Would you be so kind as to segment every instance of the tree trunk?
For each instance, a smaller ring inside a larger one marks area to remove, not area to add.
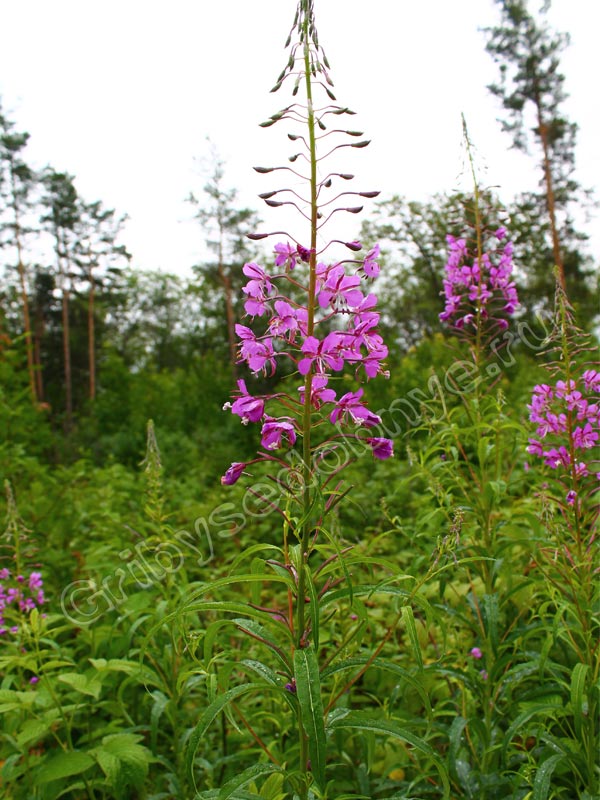
[[[66,250],[66,244],[63,236],[61,241],[60,234],[57,234],[57,248],[62,288],[62,310],[63,344],[64,375],[65,383],[65,430],[68,434],[72,428],[72,416],[73,412],[72,395],[72,381],[70,335],[69,304],[70,297],[69,286],[70,263]]]
[[[42,308],[38,305],[35,310],[34,338],[33,342],[34,346],[35,375],[36,383],[36,390],[38,401],[43,403],[44,395],[43,377],[41,359],[41,344],[45,328]]]
[[[96,394],[96,373],[95,350],[95,321],[94,314],[95,292],[95,285],[91,263],[89,269],[89,277],[90,287],[88,301],[88,350],[89,372],[89,397],[92,402],[95,398]]]
[[[554,192],[549,151],[548,132],[548,127],[543,119],[541,101],[536,92],[535,101],[539,133],[542,145],[543,155],[543,169],[546,194],[546,205],[549,217],[551,233],[553,254],[559,285],[567,298],[567,291],[563,261],[561,251],[556,219],[556,213]]]
[[[233,295],[230,277],[225,274],[223,259],[223,242],[224,232],[221,224],[219,230],[220,237],[219,241],[218,262],[218,271],[219,277],[224,289],[227,331],[231,365],[234,379],[237,377],[237,348],[235,330],[235,318],[233,304]]]
[[[36,389],[32,335],[29,307],[29,302],[26,283],[26,272],[22,256],[22,252],[20,218],[18,206],[14,174],[11,168],[11,178],[12,204],[14,216],[14,223],[15,241],[17,252],[17,262],[23,312],[23,318],[26,349],[27,364],[31,396],[34,403],[38,400]]]

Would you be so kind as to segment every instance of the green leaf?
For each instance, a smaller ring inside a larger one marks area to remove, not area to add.
[[[157,690],[155,690],[151,695],[154,701],[152,706],[151,715],[151,742],[152,750],[155,754],[157,749],[158,729],[159,721],[169,702],[169,698],[163,693]]]
[[[526,724],[529,720],[538,715],[544,715],[551,719],[555,716],[557,711],[562,711],[562,708],[548,703],[534,706],[527,709],[517,716],[506,732],[503,742],[502,752],[505,759],[507,748],[517,733],[520,733],[520,728]],[[544,720],[547,726],[548,719]]]
[[[35,782],[42,784],[79,774],[87,770],[95,764],[94,759],[87,753],[80,751],[63,751],[49,758],[40,764],[36,771]]]
[[[290,665],[285,652],[278,643],[271,635],[270,631],[264,626],[254,620],[240,618],[233,620],[239,629],[248,633],[258,640],[263,642],[277,657],[282,665],[285,671],[290,672]]]
[[[420,644],[417,633],[412,607],[407,605],[402,608],[402,616],[414,653],[420,671],[424,669]]]
[[[329,676],[338,672],[368,665],[374,669],[379,669],[390,672],[400,677],[407,682],[412,689],[420,696],[429,720],[432,716],[432,711],[430,701],[427,693],[423,686],[404,668],[387,659],[377,658],[371,661],[370,657],[356,657],[335,663],[323,671],[322,676],[324,678]]]
[[[259,683],[248,683],[236,687],[217,697],[209,706],[205,711],[193,730],[189,738],[186,753],[186,771],[190,780],[197,790],[193,769],[194,760],[201,740],[211,724],[218,715],[231,701],[240,696],[255,691],[260,690],[264,691],[266,685]]]
[[[555,754],[544,761],[537,771],[534,782],[531,800],[547,800],[550,787],[550,783],[553,772],[560,761],[564,759],[563,754]]]
[[[149,765],[153,759],[149,750],[139,743],[141,737],[128,733],[118,733],[105,736],[102,740],[102,746],[93,751],[108,778],[107,770],[114,775],[115,765],[113,758],[118,760],[118,772],[115,785],[119,787],[130,786],[140,787],[147,777]]]
[[[58,676],[58,680],[72,687],[75,691],[92,697],[97,700],[99,697],[103,686],[99,680],[92,678],[91,680],[85,675],[78,673],[64,673]]]
[[[109,786],[116,787],[119,785],[120,761],[115,755],[99,747],[95,752],[96,758],[108,782]]]
[[[233,797],[236,791],[259,777],[276,772],[281,772],[282,769],[271,763],[259,763],[251,766],[225,783],[221,788],[218,795],[218,800],[228,800]]]
[[[43,722],[33,719],[29,719],[22,726],[16,738],[16,741],[19,747],[32,744],[44,738],[50,728],[52,723],[49,721]]]
[[[302,723],[307,737],[312,771],[315,781],[320,789],[324,789],[325,783],[325,769],[326,747],[324,719],[318,661],[312,644],[305,648],[296,650],[294,654],[294,672],[296,683],[297,695],[300,707]]]
[[[589,664],[581,663],[577,663],[573,670],[571,678],[571,692],[570,690],[571,703],[573,711],[576,735],[579,740],[581,739],[583,718],[589,714],[587,696],[585,692],[587,673],[589,669]]]
[[[453,721],[450,727],[449,736],[449,741],[450,745],[448,755],[449,770],[455,779],[459,777],[458,772],[459,767],[458,756],[462,746],[462,735],[464,730],[467,725],[467,721],[465,718],[458,716]]]
[[[498,633],[499,615],[498,596],[495,594],[486,594],[483,598],[483,604],[486,633],[489,638],[493,648],[494,652],[497,652],[498,646]]]
[[[369,731],[393,737],[421,752],[433,761],[437,768],[444,787],[444,798],[449,798],[450,786],[445,765],[429,744],[416,735],[392,722],[374,719],[359,713],[351,712],[343,716],[337,717],[328,726],[328,730],[351,729],[362,731]]]

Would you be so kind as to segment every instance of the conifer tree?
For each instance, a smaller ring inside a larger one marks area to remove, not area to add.
[[[105,269],[105,274],[119,272],[121,265],[129,261],[130,255],[124,246],[116,243],[126,217],[116,217],[114,210],[104,208],[100,200],[92,203],[80,202],[79,214],[76,229],[77,237],[75,259],[82,272],[82,276],[88,285],[87,294],[87,319],[89,384],[88,393],[89,399],[93,401],[96,395],[96,293],[99,281],[97,270],[101,267]]]
[[[527,153],[533,143],[539,155],[543,192],[536,199],[545,209],[549,223],[552,255],[561,288],[571,296],[585,285],[581,259],[566,257],[568,249],[578,245],[582,237],[573,234],[573,226],[568,213],[569,207],[577,198],[580,188],[573,176],[575,163],[576,124],[569,121],[564,112],[565,78],[560,69],[560,55],[570,41],[568,35],[552,31],[545,20],[537,20],[529,13],[526,0],[497,0],[501,14],[500,25],[485,29],[488,37],[486,48],[500,68],[500,81],[489,86],[489,90],[501,100],[506,116],[502,121],[503,129],[512,135],[514,147]],[[552,275],[550,270],[548,286],[552,287]],[[536,195],[528,195],[529,203]]]
[[[29,134],[14,131],[14,124],[8,120],[0,109],[0,184],[5,207],[4,220],[0,221],[1,243],[12,248],[15,254],[21,301],[29,382],[32,400],[40,399],[39,388],[36,384],[36,372],[30,315],[27,267],[25,260],[25,240],[30,230],[27,226],[26,217],[32,206],[32,196],[37,180],[35,173],[23,159],[22,154],[29,140]]]
[[[63,359],[65,390],[65,430],[69,432],[72,426],[73,398],[70,328],[70,299],[75,251],[75,229],[79,219],[79,206],[77,192],[73,183],[73,177],[66,173],[59,173],[48,167],[43,177],[46,193],[44,200],[47,211],[42,217],[42,221],[47,223],[53,238],[59,288],[61,292]]]
[[[235,332],[235,316],[234,300],[240,281],[235,282],[235,269],[240,277],[243,263],[250,258],[245,234],[255,228],[258,222],[255,212],[246,208],[240,209],[233,207],[238,193],[233,189],[227,190],[223,188],[224,162],[212,151],[212,171],[208,180],[203,189],[209,204],[205,207],[192,192],[188,198],[198,209],[196,215],[207,235],[207,245],[216,257],[216,261],[204,267],[202,272],[217,283],[222,288],[225,308],[229,357],[234,373],[236,369],[237,353],[237,338]]]

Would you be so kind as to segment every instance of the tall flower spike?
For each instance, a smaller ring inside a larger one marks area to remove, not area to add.
[[[298,237],[281,230],[274,245],[274,266],[246,263],[245,310],[252,322],[236,325],[240,357],[254,373],[274,373],[276,366],[285,364],[303,379],[299,390],[258,396],[241,380],[238,394],[224,406],[245,423],[261,423],[261,450],[253,461],[232,463],[221,479],[224,485],[236,484],[249,465],[258,461],[277,462],[287,473],[273,479],[282,490],[281,500],[270,500],[269,506],[280,511],[285,520],[284,537],[286,565],[296,582],[290,593],[290,629],[293,633],[294,663],[309,650],[317,658],[311,639],[316,635],[314,618],[308,619],[306,598],[309,592],[310,556],[316,541],[330,538],[325,534],[325,517],[340,498],[339,485],[331,492],[327,485],[333,475],[324,469],[325,454],[340,448],[340,438],[359,439],[371,450],[373,458],[383,460],[393,456],[393,442],[375,434],[381,419],[366,406],[360,384],[337,399],[332,380],[344,371],[369,378],[386,373],[382,363],[388,351],[376,329],[380,318],[375,309],[377,299],[369,287],[379,271],[377,244],[360,259],[361,242],[322,238],[338,212],[357,213],[363,208],[347,198],[352,195],[369,200],[378,192],[351,192],[345,188],[353,175],[324,169],[325,159],[344,148],[360,149],[369,144],[359,131],[327,127],[354,112],[336,102],[326,56],[318,41],[312,0],[300,0],[288,42],[289,57],[272,91],[291,87],[292,102],[261,124],[266,128],[281,124],[296,126],[287,134],[295,149],[285,167],[255,167],[258,174],[293,173],[294,188],[275,188],[259,195],[270,208],[296,207],[306,232]],[[308,800],[310,784],[325,788],[325,770],[314,737],[308,737],[299,704],[299,789],[294,795]],[[342,244],[343,252],[336,260],[324,254],[334,244]],[[297,556],[292,558],[287,536],[293,533],[298,541]],[[252,239],[262,239],[275,234],[253,233]],[[298,698],[305,694],[303,684],[298,681]],[[286,685],[295,689],[294,680]]]

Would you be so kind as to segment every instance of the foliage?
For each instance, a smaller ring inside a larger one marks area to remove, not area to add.
[[[505,207],[475,180],[472,192],[416,203],[398,196],[378,204],[361,234],[382,244],[359,258],[360,242],[339,242],[342,256],[317,255],[316,226],[327,222],[329,190],[348,186],[349,174],[312,173],[318,147],[345,143],[359,150],[367,143],[357,131],[337,130],[350,109],[338,105],[310,0],[301,0],[290,37],[288,59],[275,88],[290,87],[294,101],[263,124],[289,126],[288,139],[309,158],[291,155],[295,196],[281,189],[260,195],[270,209],[299,200],[300,164],[307,163],[307,230],[278,242],[270,268],[241,237],[254,212],[238,208],[217,164],[198,214],[216,254],[188,278],[132,268],[119,236],[122,218],[99,202],[84,201],[69,173],[29,166],[26,135],[1,113],[0,222],[4,279],[0,302],[0,517],[0,795],[15,800],[101,800],[211,798],[424,800],[430,798],[593,800],[598,794],[599,695],[598,544],[598,366],[592,363],[594,314],[593,287],[568,284],[588,258],[575,228],[560,242],[570,296],[554,286],[551,222],[539,213],[539,197],[522,196]],[[228,303],[242,325],[241,355],[252,371],[224,410],[233,387]],[[501,3],[506,37],[539,30],[521,3]],[[549,93],[563,89],[552,44]],[[518,60],[546,42],[544,30],[517,51]],[[367,366],[371,375],[389,369],[389,379],[356,383]],[[67,415],[65,363],[70,359],[72,411]],[[368,282],[380,268],[378,312]],[[567,200],[569,185],[556,181],[557,203]],[[296,95],[315,93],[302,112]]]

